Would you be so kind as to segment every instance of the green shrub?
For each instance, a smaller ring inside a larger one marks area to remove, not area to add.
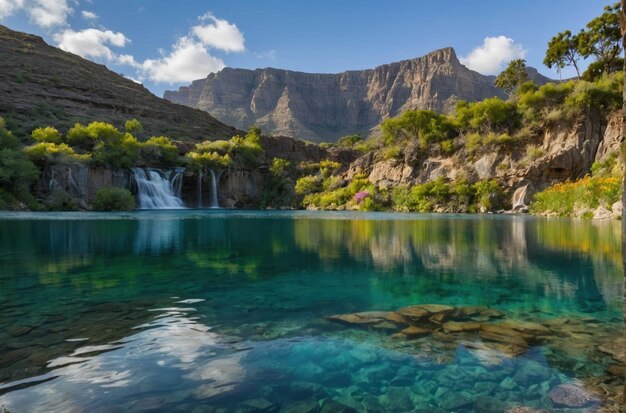
[[[592,175],[595,177],[600,177],[621,176],[621,164],[618,160],[618,153],[611,153],[604,161],[594,162],[591,168]]]
[[[42,142],[24,148],[24,152],[30,159],[32,161],[40,165],[50,164],[56,162],[68,162],[73,160],[77,161],[86,160],[86,157],[77,155],[71,147],[64,143],[58,144],[47,142]]]
[[[140,135],[143,131],[143,125],[136,119],[130,119],[125,122],[125,131],[135,136]]]
[[[473,185],[476,195],[476,201],[482,212],[492,211],[503,206],[504,196],[504,191],[498,182],[494,178],[489,180],[482,180],[477,182]]]
[[[344,136],[338,139],[337,144],[337,146],[345,148],[353,148],[358,144],[363,142],[364,138],[358,134],[351,134],[353,135]]]
[[[169,138],[162,136],[157,137],[155,135],[140,145],[141,158],[148,164],[164,166],[174,166],[179,164],[179,152],[177,147]]]
[[[295,188],[296,194],[303,196],[322,191],[322,177],[318,175],[309,175],[300,178],[296,181]]]
[[[196,152],[189,152],[186,156],[187,164],[191,170],[196,171],[194,172],[206,171],[210,169],[215,170],[222,170],[228,168],[232,162],[229,154],[221,155],[215,152],[204,152],[200,153]]]
[[[33,130],[31,136],[36,142],[45,143],[61,144],[63,141],[63,137],[57,129],[53,127],[46,127],[42,128],[37,128]]]
[[[97,191],[94,197],[92,204],[93,209],[99,211],[127,211],[135,208],[135,200],[132,194],[126,189],[109,187],[107,188],[103,188]]]
[[[588,109],[593,108],[605,113],[619,109],[622,105],[623,77],[623,72],[608,75],[604,75],[594,82],[578,81],[570,94],[565,100],[565,106],[578,109]]]
[[[115,168],[129,168],[137,164],[140,158],[140,150],[142,145],[138,142],[136,138],[127,133],[117,136],[111,135],[104,140],[100,140],[95,146],[93,152],[93,163],[97,165],[106,165]]]
[[[398,143],[407,140],[419,140],[420,144],[425,147],[429,144],[454,138],[456,135],[456,130],[454,124],[448,117],[429,110],[409,110],[399,116],[385,120],[381,125],[384,143],[388,145],[394,142]]]
[[[5,196],[3,201],[4,207],[10,206],[16,199],[27,204],[32,209],[38,209],[38,205],[30,192],[30,188],[39,177],[40,171],[22,150],[22,146],[20,140],[14,136],[10,131],[5,128],[5,120],[0,116],[0,189]]]
[[[462,101],[458,102],[456,108],[456,120],[460,128],[465,131],[484,132],[510,132],[517,128],[521,122],[521,116],[515,103],[504,101],[497,97],[493,97],[479,102],[469,103]]]
[[[291,206],[294,202],[294,186],[291,174],[290,161],[280,158],[273,158],[272,163],[269,169],[269,175],[261,194],[261,207],[266,207],[270,206],[274,207]]]
[[[77,202],[68,195],[63,189],[57,188],[48,195],[44,201],[44,205],[48,210],[55,211],[74,211],[78,210],[78,206]]]
[[[530,211],[534,213],[552,213],[561,216],[571,216],[575,214],[576,210],[594,209],[601,205],[605,205],[608,208],[620,199],[621,191],[621,179],[618,177],[587,177],[574,182],[568,182],[556,184],[539,193],[534,196],[535,202],[530,205]]]
[[[223,155],[227,154],[231,152],[231,142],[224,140],[217,140],[215,141],[205,141],[196,145],[195,151],[199,153],[214,152]]]

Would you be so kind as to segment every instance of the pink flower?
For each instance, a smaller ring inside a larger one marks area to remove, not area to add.
[[[354,195],[354,200],[359,204],[366,198],[370,196],[369,192],[365,191],[360,191]]]

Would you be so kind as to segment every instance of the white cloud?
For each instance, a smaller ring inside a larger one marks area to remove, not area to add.
[[[512,60],[517,59],[524,58],[526,54],[526,50],[520,44],[516,44],[513,39],[503,36],[486,37],[482,45],[473,49],[467,56],[460,58],[461,63],[471,69],[483,74],[489,75],[496,74],[503,70],[505,65]]]
[[[140,64],[135,62],[135,67],[139,70],[142,75],[155,82],[172,84],[182,82],[189,82],[207,76],[208,73],[219,71],[225,66],[222,60],[211,55],[203,44],[189,37],[186,36],[179,39],[173,48],[171,53],[158,59],[149,59]],[[125,61],[130,61],[129,56],[124,56]]]
[[[54,39],[59,43],[59,47],[66,51],[74,53],[86,58],[104,58],[112,61],[115,57],[115,53],[111,50],[109,46],[124,47],[129,41],[123,33],[106,30],[101,30],[92,28],[76,32],[70,29],[61,32],[54,35]]]
[[[90,11],[84,10],[81,13],[81,14],[84,19],[91,20],[96,20],[98,19],[98,15],[95,13]]]
[[[209,21],[212,23],[198,25],[192,27],[191,32],[195,36],[206,46],[229,52],[240,52],[244,51],[244,37],[235,24],[230,23],[225,20],[217,18],[212,13],[207,13],[199,19],[202,21]]]
[[[0,0],[0,18],[4,18],[19,12],[25,12],[33,23],[43,28],[48,29],[54,27],[62,26],[67,24],[67,16],[72,12],[72,8],[68,4],[68,0]]]
[[[11,15],[23,7],[24,1],[22,0],[0,0],[0,19],[7,17]]]
[[[167,53],[161,51],[161,57],[154,59],[148,59],[139,63],[132,55],[119,55],[116,59],[119,64],[130,66],[137,70],[140,80],[147,79],[156,83],[165,83],[170,84],[188,82],[205,77],[210,73],[223,69],[225,65],[221,58],[211,55],[210,48],[228,52],[240,52],[245,50],[244,37],[236,25],[207,13],[199,18],[201,22],[211,21],[210,23],[193,26],[188,35],[180,37],[172,47],[171,52]]]

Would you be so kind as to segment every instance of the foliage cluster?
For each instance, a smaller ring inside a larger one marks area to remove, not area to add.
[[[229,140],[205,141],[196,145],[193,151],[187,153],[186,158],[188,166],[195,171],[206,171],[209,169],[225,169],[233,165],[249,167],[255,167],[260,164],[263,151],[261,143],[261,132],[259,128],[252,126],[244,137],[239,136],[235,136]]]
[[[531,204],[530,208],[531,212],[539,214],[553,214],[561,216],[572,216],[578,211],[583,210],[590,211],[602,205],[610,209],[612,204],[619,200],[621,193],[621,179],[618,177],[594,177],[588,176],[574,182],[558,183],[539,193],[535,194],[535,202]]]
[[[93,209],[99,211],[127,211],[135,208],[135,200],[132,194],[126,189],[110,187],[108,188],[102,188],[95,193],[92,205]]]
[[[61,161],[67,162],[72,160],[89,163],[98,166],[109,166],[115,168],[127,168],[139,164],[148,164],[158,166],[173,166],[179,163],[178,149],[168,137],[152,137],[145,142],[141,142],[129,132],[141,133],[143,129],[139,122],[133,119],[126,122],[126,132],[121,132],[113,125],[103,122],[92,122],[87,125],[76,123],[64,136],[56,129],[52,127],[45,127],[34,129],[31,135],[36,144],[26,147],[25,151],[33,161],[42,167],[48,164]]]

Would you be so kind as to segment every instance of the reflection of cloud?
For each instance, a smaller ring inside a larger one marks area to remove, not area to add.
[[[93,394],[99,386],[107,392],[122,392],[122,395],[136,394],[149,383],[155,387],[163,377],[177,378],[171,369],[178,370],[180,374],[178,381],[184,385],[184,379],[189,381],[188,391],[200,399],[230,391],[245,377],[245,369],[239,364],[244,353],[231,354],[229,347],[221,342],[220,336],[209,331],[208,327],[184,314],[194,309],[173,307],[164,309],[164,316],[142,326],[144,330],[117,342],[106,345],[86,345],[79,348],[70,355],[56,358],[49,363],[49,367],[56,368],[45,376],[29,379],[38,384],[0,396],[0,406],[6,406],[10,411],[73,412],[84,411],[86,405],[94,406]],[[7,388],[16,387],[21,383],[7,383]],[[163,375],[163,369],[168,369],[167,374]],[[55,377],[52,381],[42,381]],[[216,357],[219,352],[224,355]],[[114,398],[119,396],[108,395]]]
[[[245,377],[245,371],[240,362],[242,354],[232,357],[213,360],[196,368],[190,373],[183,377],[197,381],[205,381],[210,380],[210,383],[199,386],[194,393],[197,398],[202,399],[208,398],[231,391]]]

